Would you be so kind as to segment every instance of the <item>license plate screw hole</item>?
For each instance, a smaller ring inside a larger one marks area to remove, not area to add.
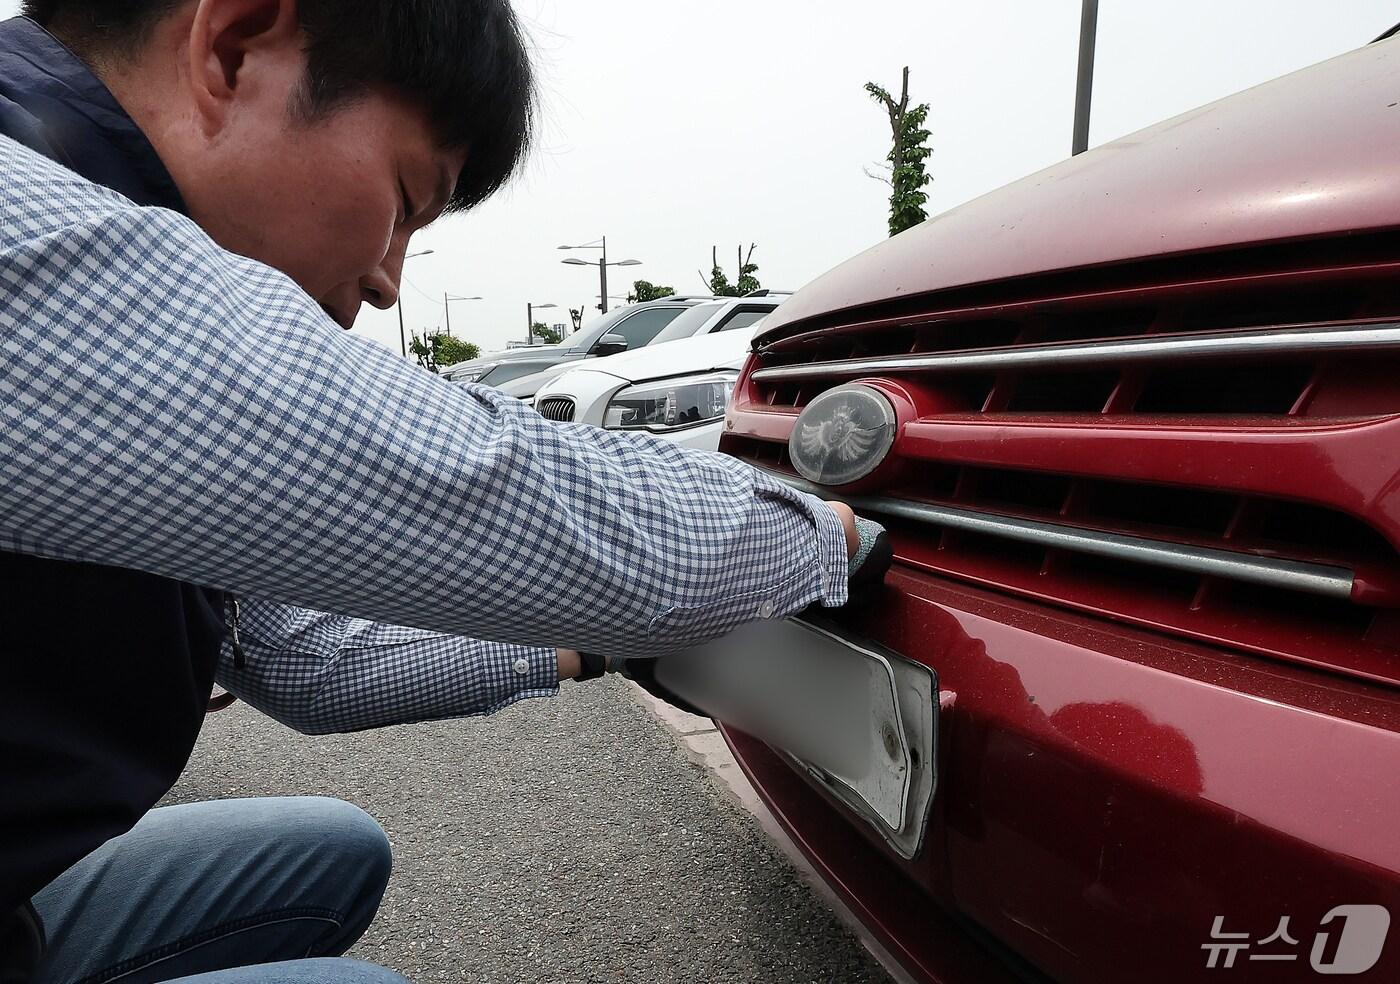
[[[892,727],[887,724],[882,727],[881,733],[884,749],[891,760],[898,760],[900,756],[900,746],[896,735]]]

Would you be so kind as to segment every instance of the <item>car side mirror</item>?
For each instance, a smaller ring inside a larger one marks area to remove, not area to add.
[[[627,351],[629,346],[628,341],[624,335],[613,333],[603,335],[595,344],[593,351],[594,356],[602,357],[614,355]]]

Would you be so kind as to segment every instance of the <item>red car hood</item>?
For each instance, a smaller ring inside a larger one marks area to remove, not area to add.
[[[851,259],[803,289],[768,318],[763,335],[810,317],[922,293],[1028,275],[1116,263],[1141,258],[1376,229],[1400,209],[1400,40],[1366,47],[1192,111],[1072,158],[940,215]]]

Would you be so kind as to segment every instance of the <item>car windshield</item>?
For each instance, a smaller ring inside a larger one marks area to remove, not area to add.
[[[721,309],[723,303],[702,303],[691,308],[676,318],[653,339],[651,344],[659,344],[673,340],[690,337],[700,330],[703,325]]]

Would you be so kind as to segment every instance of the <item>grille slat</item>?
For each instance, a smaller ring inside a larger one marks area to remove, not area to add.
[[[752,377],[757,383],[803,380],[845,380],[866,376],[911,373],[1072,370],[1132,365],[1172,365],[1224,360],[1234,361],[1344,353],[1400,352],[1400,322],[1351,326],[1268,328],[1245,331],[1044,345],[1015,346],[969,351],[873,357],[756,369]]]
[[[1058,549],[1121,561],[1141,563],[1172,571],[1211,576],[1342,600],[1351,599],[1354,573],[1343,568],[1170,542],[1081,529],[1071,526],[1034,521],[985,512],[884,497],[841,497],[855,509],[875,515],[892,516],[934,527],[954,529],[1054,549]],[[792,476],[774,475],[802,491],[828,496],[836,493]]]
[[[536,408],[540,415],[546,419],[557,422],[573,422],[576,412],[575,401],[569,398],[561,397],[548,397],[537,401]]]

